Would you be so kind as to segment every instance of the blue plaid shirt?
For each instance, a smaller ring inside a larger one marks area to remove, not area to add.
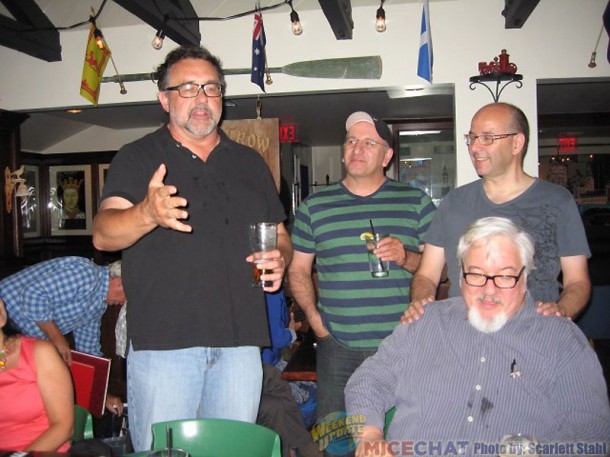
[[[28,336],[47,339],[46,334],[38,327],[37,322],[55,322],[62,334],[73,332],[76,350],[94,355],[101,355],[100,330],[101,318],[107,308],[106,301],[109,284],[109,270],[107,266],[100,266],[88,259],[80,257],[61,257],[34,265],[0,281],[0,296],[4,302],[9,316],[22,333]]]

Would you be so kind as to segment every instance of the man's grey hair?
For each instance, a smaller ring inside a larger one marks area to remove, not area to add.
[[[491,239],[500,236],[504,236],[514,241],[519,252],[521,263],[525,268],[524,272],[526,275],[535,268],[534,261],[534,242],[531,236],[509,219],[500,217],[485,217],[477,220],[470,225],[460,239],[458,243],[457,253],[458,261],[462,263],[466,254],[471,246],[475,243],[482,241],[488,244]]]
[[[111,278],[121,277],[121,260],[112,263],[108,265],[110,278],[113,279]]]

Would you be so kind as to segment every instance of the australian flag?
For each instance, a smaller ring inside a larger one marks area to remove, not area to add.
[[[265,50],[266,40],[261,11],[256,11],[254,18],[253,40],[252,47],[252,58],[251,81],[256,84],[265,92],[264,81],[266,62],[266,57]]]

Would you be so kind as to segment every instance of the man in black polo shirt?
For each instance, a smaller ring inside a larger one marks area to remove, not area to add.
[[[292,253],[290,239],[282,222],[285,215],[268,168],[258,153],[229,139],[219,129],[225,83],[219,60],[202,47],[181,47],[171,51],[157,70],[160,103],[169,116],[169,123],[153,133],[121,149],[111,164],[103,192],[101,206],[94,223],[94,245],[103,251],[123,250],[123,280],[128,301],[128,395],[131,433],[135,451],[150,448],[152,423],[183,418],[208,417],[255,421],[260,397],[262,377],[259,347],[269,345],[269,340],[263,291],[277,291]],[[259,268],[273,271],[261,277],[273,285],[262,289],[250,287],[252,270],[248,237],[249,224],[263,221],[278,222],[278,249],[270,252]]]

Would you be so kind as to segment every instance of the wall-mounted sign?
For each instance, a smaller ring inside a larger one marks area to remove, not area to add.
[[[576,149],[576,138],[574,137],[559,137],[559,153],[571,153],[575,151]]]
[[[294,143],[298,142],[297,135],[297,130],[295,124],[281,124],[280,127],[280,143]]]
[[[279,118],[262,119],[225,120],[222,124],[222,128],[229,138],[239,143],[250,147],[260,153],[269,167],[273,176],[278,192],[280,188],[280,180],[279,137],[278,133],[279,129]]]

